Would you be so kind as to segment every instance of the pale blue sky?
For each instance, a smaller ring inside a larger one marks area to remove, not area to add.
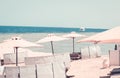
[[[53,26],[60,27],[81,27],[81,26],[85,27],[89,27],[106,28],[111,28],[116,26],[120,26],[120,0],[0,0],[0,25],[20,25],[26,26],[24,25],[39,26],[50,26],[55,27]]]

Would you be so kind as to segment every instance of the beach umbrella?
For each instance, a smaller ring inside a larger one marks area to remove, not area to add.
[[[70,33],[62,36],[68,38],[72,38],[73,42],[73,53],[74,51],[74,46],[75,48],[74,41],[75,43],[75,38],[79,37],[83,38],[81,37],[87,37],[85,35],[79,34],[75,32],[72,32]]]
[[[80,42],[93,42],[94,44],[101,43],[112,43],[117,44],[115,43],[120,43],[120,26],[113,28],[99,33],[94,35],[87,38],[85,38],[77,41]]]
[[[96,43],[100,41],[96,41],[98,40],[95,38],[100,37],[100,33],[99,33],[91,36],[89,36],[86,38],[81,39],[77,41],[78,43],[81,42],[92,42],[96,44]]]
[[[10,39],[6,40],[0,44],[0,47],[3,47],[1,46],[6,47],[10,47],[14,48],[14,52],[16,53],[16,67],[18,64],[18,48],[25,47],[42,47],[42,45],[39,45],[32,42],[30,42],[19,37],[13,37]]]
[[[80,40],[77,41],[80,42],[88,42],[101,43],[120,43],[120,26],[113,28],[100,33],[94,35],[84,39]]]
[[[53,42],[65,40],[67,40],[67,38],[62,38],[64,37],[57,36],[54,34],[47,34],[49,35],[44,38],[37,41],[37,43],[41,43],[50,42],[51,43],[52,53],[53,55],[54,53],[54,51]]]

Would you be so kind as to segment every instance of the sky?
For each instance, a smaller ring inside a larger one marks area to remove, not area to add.
[[[120,25],[120,0],[0,0],[0,25],[5,25],[24,26],[37,26],[62,27],[82,27],[107,28],[111,28]]]

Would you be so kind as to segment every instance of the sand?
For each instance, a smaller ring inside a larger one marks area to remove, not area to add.
[[[110,71],[114,68],[118,68],[118,66],[107,66],[106,68],[102,68],[105,67],[103,65],[103,61],[106,60],[109,62],[109,60],[108,56],[103,56],[96,58],[86,59],[76,60],[71,62],[71,66],[67,73],[68,76],[73,76],[71,75],[75,76],[70,78],[99,78],[101,76],[105,76],[110,73]]]

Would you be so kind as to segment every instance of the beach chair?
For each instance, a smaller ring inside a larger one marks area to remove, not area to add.
[[[54,61],[54,57],[52,56],[41,56],[39,57],[25,57],[25,64],[28,65],[43,64],[46,63],[50,63]]]
[[[120,66],[120,52],[117,50],[111,51],[110,49],[109,54],[109,58],[110,66]]]
[[[64,58],[66,70],[66,72],[69,70],[71,61],[70,56],[70,54],[68,53],[64,53]]]
[[[26,65],[28,66],[23,66],[19,68],[20,70],[20,78],[36,78],[36,72],[35,65]]]
[[[120,78],[120,68],[114,68],[105,76],[100,76],[100,78]]]
[[[66,67],[65,69],[64,63],[58,62],[53,62],[52,66],[53,68],[54,78],[66,78],[66,71],[65,73]]]
[[[75,53],[71,53],[70,56],[71,60],[77,60],[81,59],[81,53],[77,52],[73,52]]]
[[[19,78],[19,67],[5,67],[4,74],[5,74],[5,78]]]
[[[15,64],[16,62],[16,54],[14,53],[8,53],[3,55],[4,60],[4,64]]]
[[[4,60],[4,64],[15,64],[16,62],[16,54],[14,53],[7,53],[9,54],[4,54],[3,56]],[[19,52],[18,57],[18,63],[23,63],[24,61],[24,57],[28,56],[27,55],[27,53],[23,52]]]
[[[52,64],[51,63],[47,63],[45,64],[38,64],[36,65],[37,69],[37,78],[56,78],[52,76],[54,76],[54,73],[52,69]]]
[[[91,58],[91,53],[90,55],[89,47],[85,47],[81,48],[81,55],[82,59]]]
[[[96,45],[91,45],[93,46],[89,46],[81,48],[82,59],[90,58],[94,58],[102,56],[101,55],[101,50],[100,46]]]
[[[67,71],[70,67],[70,60],[71,62],[70,58],[70,54],[69,53],[65,53],[63,54],[59,54],[54,56],[54,61],[57,62],[61,63],[59,62],[64,63],[64,65]]]

